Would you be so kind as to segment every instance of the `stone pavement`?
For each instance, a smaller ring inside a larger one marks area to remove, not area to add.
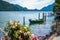
[[[60,36],[56,37],[52,40],[60,40]]]
[[[49,39],[50,40],[55,40],[55,38],[57,35],[57,33],[53,34]]]

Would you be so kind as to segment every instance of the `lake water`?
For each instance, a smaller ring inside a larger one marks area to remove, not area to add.
[[[50,33],[51,31],[52,22],[54,21],[54,16],[49,17],[47,16],[51,13],[50,11],[1,11],[0,14],[0,28],[4,28],[4,27],[6,24],[8,20],[13,20],[11,21],[17,20],[15,21],[20,21],[21,24],[23,24],[23,17],[25,17],[25,22],[27,26],[31,27],[29,28],[32,30],[33,34],[35,34],[37,36],[44,36]],[[38,19],[38,13],[40,13],[40,18],[43,18],[43,15],[41,14],[45,13],[45,15],[47,15],[46,19],[46,23],[44,24],[38,24],[32,25],[29,26],[29,24],[29,19],[36,20],[34,19]],[[0,30],[0,38],[1,38],[3,34],[2,33]],[[48,14],[48,13],[49,13],[49,14]]]

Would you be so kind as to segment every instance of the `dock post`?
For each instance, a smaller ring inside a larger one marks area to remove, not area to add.
[[[45,20],[44,16],[44,12],[43,15],[43,20]]]
[[[44,20],[46,23],[46,14]]]
[[[40,20],[40,12],[38,15],[38,19]]]
[[[25,17],[23,17],[23,25],[25,25]]]

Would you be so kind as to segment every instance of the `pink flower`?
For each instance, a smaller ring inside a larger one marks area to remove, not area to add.
[[[38,38],[33,34],[32,33],[30,40],[38,40]]]
[[[11,40],[11,38],[9,36],[7,40]]]
[[[19,40],[23,40],[20,36],[19,39]]]
[[[4,37],[2,37],[2,40],[6,40],[6,38]]]
[[[27,35],[27,32],[25,32],[24,35]]]
[[[42,40],[42,37],[39,37],[39,40]]]
[[[46,38],[46,40],[49,40],[49,38]]]

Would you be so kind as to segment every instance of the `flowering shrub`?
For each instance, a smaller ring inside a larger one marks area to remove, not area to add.
[[[12,40],[29,40],[30,36],[31,36],[32,32],[29,27],[25,26],[20,24],[18,20],[18,23],[17,21],[11,22],[13,21],[8,21],[7,25],[4,30],[7,34],[8,37]]]

